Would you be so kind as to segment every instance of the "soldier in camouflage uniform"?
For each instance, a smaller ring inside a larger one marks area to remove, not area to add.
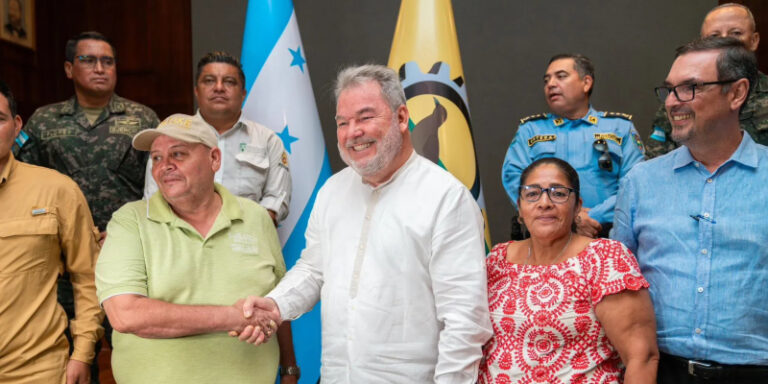
[[[24,130],[29,137],[21,149],[20,156],[23,161],[55,169],[73,178],[86,196],[96,225],[103,232],[113,212],[128,202],[141,199],[143,195],[144,179],[144,168],[147,161],[147,155],[131,148],[131,137],[143,129],[155,127],[159,124],[156,114],[147,107],[118,96],[114,94],[96,119],[91,123],[74,97],[66,101],[41,107],[31,116]]]
[[[24,130],[28,137],[19,151],[19,156],[22,161],[52,168],[73,178],[81,188],[87,200],[97,227],[103,232],[113,212],[129,201],[141,199],[143,195],[145,165],[147,160],[147,153],[133,150],[131,143],[132,136],[143,129],[156,127],[159,123],[157,115],[147,107],[115,95],[116,72],[113,47],[102,35],[87,31],[67,42],[65,69],[68,77],[72,79],[75,86],[75,96],[68,100],[38,108],[30,118]]]
[[[750,51],[756,51],[759,43],[759,35],[756,31],[754,18],[750,10],[743,5],[730,3],[716,7],[709,11],[702,24],[701,37],[713,36],[732,37],[741,40]],[[740,120],[741,128],[749,134],[759,144],[768,145],[768,76],[759,71],[757,83],[744,105],[740,114]],[[664,105],[661,105],[654,118],[652,133],[646,143],[646,157],[651,158],[665,154],[680,146],[671,139],[671,126]]]
[[[55,169],[73,179],[80,187],[86,198],[96,225],[105,237],[106,226],[113,212],[126,203],[142,198],[147,153],[134,150],[131,144],[132,137],[141,130],[156,127],[159,123],[158,117],[150,108],[118,96],[114,92],[116,78],[115,49],[102,34],[94,32],[84,32],[67,42],[65,53],[65,74],[73,80],[75,95],[69,100],[41,107],[34,112],[14,144],[14,153],[18,152],[18,158],[22,161]],[[58,298],[70,318],[74,316],[72,288],[65,276],[59,279]],[[99,376],[96,371],[92,377],[95,381]],[[107,324],[107,335],[109,340],[110,330]]]

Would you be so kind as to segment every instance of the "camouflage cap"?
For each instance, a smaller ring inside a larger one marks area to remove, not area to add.
[[[218,140],[212,129],[201,119],[197,117],[184,114],[173,114],[161,122],[159,126],[155,129],[146,129],[141,131],[134,136],[132,143],[134,148],[141,151],[150,151],[153,142],[158,136],[165,135],[189,143],[200,143],[212,148],[218,147]]]

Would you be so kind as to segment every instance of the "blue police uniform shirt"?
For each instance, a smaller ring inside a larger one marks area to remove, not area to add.
[[[600,223],[612,223],[616,196],[620,180],[633,166],[644,159],[644,147],[629,115],[597,111],[590,106],[587,114],[581,119],[570,120],[548,113],[529,117],[521,120],[521,124],[507,152],[502,169],[502,183],[513,204],[517,203],[520,173],[534,161],[546,157],[557,157],[570,163],[578,172],[580,180],[580,193],[586,208],[590,208],[589,216]],[[611,171],[600,168],[598,160],[602,153],[592,147],[596,139],[604,139],[608,145],[613,165]]]
[[[685,146],[636,166],[620,183],[611,238],[623,242],[636,256],[643,274],[650,284],[649,290],[656,317],[659,351],[691,359],[712,360],[722,364],[750,364],[768,366],[768,310],[766,306],[766,294],[768,287],[768,205],[763,191],[768,182],[768,147],[758,144],[745,132],[740,145],[728,160],[712,173],[694,159]]]

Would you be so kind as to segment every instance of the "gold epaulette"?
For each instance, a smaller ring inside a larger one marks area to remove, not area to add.
[[[633,115],[620,112],[605,112],[603,117],[610,117],[623,118],[623,119],[631,121],[632,120],[632,116]]]
[[[521,125],[524,124],[529,121],[541,119],[546,118],[547,114],[545,113],[541,113],[539,114],[531,115],[524,118],[520,119],[520,123]]]

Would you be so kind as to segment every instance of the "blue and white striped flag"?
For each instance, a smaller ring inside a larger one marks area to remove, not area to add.
[[[275,130],[282,140],[288,154],[293,186],[289,215],[278,227],[287,268],[293,267],[305,245],[304,233],[317,192],[327,178],[331,176],[331,171],[309,75],[305,53],[302,45],[293,5],[291,0],[249,0],[247,11],[241,59],[248,83],[248,94],[243,107],[244,116]],[[302,370],[301,383],[315,383],[319,377],[320,357],[320,313],[318,304],[313,310],[292,323],[295,350],[298,363]]]

